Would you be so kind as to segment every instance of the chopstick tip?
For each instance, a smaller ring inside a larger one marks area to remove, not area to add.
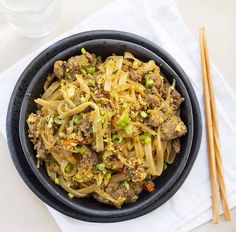
[[[205,32],[205,26],[200,26],[199,30],[201,34],[202,33]]]

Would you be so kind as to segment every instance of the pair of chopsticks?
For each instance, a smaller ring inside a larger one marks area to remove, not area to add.
[[[218,124],[218,120],[216,108],[215,97],[211,73],[209,57],[208,48],[206,38],[205,27],[200,28],[200,41],[201,53],[202,69],[202,73],[204,92],[205,108],[206,120],[208,136],[208,152],[209,160],[210,176],[212,195],[212,207],[213,223],[220,223],[220,219],[219,200],[217,187],[219,185],[221,201],[224,213],[224,217],[226,221],[231,221],[231,213],[229,207],[227,192],[224,179],[223,165],[222,161],[219,135]]]

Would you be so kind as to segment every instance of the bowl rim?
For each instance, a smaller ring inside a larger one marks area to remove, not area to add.
[[[129,41],[140,44],[154,52],[159,54],[159,56],[167,62],[181,78],[190,94],[191,101],[193,105],[194,117],[194,122],[197,126],[194,135],[194,147],[191,148],[191,154],[187,162],[188,168],[183,170],[178,180],[167,194],[163,195],[160,200],[140,211],[127,217],[113,218],[101,218],[97,217],[95,218],[80,214],[74,211],[69,211],[63,208],[67,206],[58,207],[58,205],[51,201],[50,198],[45,198],[44,194],[48,194],[47,190],[45,193],[41,193],[41,188],[38,188],[36,181],[38,180],[24,172],[25,170],[21,168],[20,163],[21,158],[18,153],[18,149],[22,152],[19,142],[18,133],[13,133],[13,131],[17,131],[19,122],[18,118],[14,116],[18,114],[18,113],[22,98],[22,93],[30,81],[29,71],[35,72],[36,70],[34,63],[36,58],[28,65],[21,75],[16,84],[12,93],[8,108],[6,124],[7,140],[12,160],[16,168],[24,181],[33,192],[42,200],[57,210],[69,216],[83,220],[97,222],[114,222],[128,220],[140,216],[149,212],[160,206],[172,197],[184,182],[192,168],[197,156],[200,147],[202,135],[202,121],[200,109],[195,92],[187,76],[183,70],[173,57],[171,56],[158,45],[140,36],[128,32],[109,30],[96,30],[92,31],[88,31],[72,35],[53,44],[54,46],[53,51],[54,55],[61,50],[58,46],[63,44],[67,39],[72,39],[74,44],[94,37],[95,36],[101,38],[115,38],[119,37],[120,40]],[[48,48],[41,52],[37,57],[38,60],[43,59],[43,55],[47,54]],[[14,143],[18,141],[18,145]]]
[[[97,40],[93,40],[87,41],[83,43],[78,44],[67,49],[55,56],[42,66],[31,81],[27,89],[22,103],[20,115],[19,131],[21,143],[25,156],[31,167],[31,168],[36,176],[40,181],[49,191],[52,194],[60,200],[67,205],[80,212],[95,216],[111,216],[115,215],[118,216],[124,214],[130,214],[139,210],[151,204],[156,200],[169,189],[178,178],[180,174],[183,170],[187,161],[190,151],[192,143],[193,133],[194,128],[193,121],[192,108],[188,93],[184,85],[179,77],[175,73],[168,64],[158,57],[158,55],[138,45],[127,42],[115,40],[107,39],[99,39]],[[69,54],[74,50],[79,51],[83,47],[93,46],[99,44],[104,44],[109,45],[117,45],[126,46],[135,50],[141,49],[144,53],[149,54],[146,56],[152,57],[149,59],[155,59],[155,61],[162,62],[161,69],[164,66],[172,72],[172,77],[177,80],[177,85],[181,87],[181,91],[185,98],[185,102],[186,106],[189,111],[188,117],[190,122],[189,129],[187,137],[187,147],[185,153],[179,154],[184,157],[179,164],[171,178],[168,181],[161,189],[157,189],[155,193],[142,202],[135,202],[131,207],[111,210],[100,210],[87,208],[80,205],[64,196],[58,192],[55,188],[54,184],[51,180],[47,181],[40,171],[36,166],[35,161],[28,146],[27,146],[25,141],[29,139],[25,132],[27,126],[25,122],[27,117],[25,113],[28,106],[28,94],[30,94],[32,89],[35,85],[43,76],[42,76],[48,68],[48,66],[53,66],[54,62],[59,59],[59,57]]]

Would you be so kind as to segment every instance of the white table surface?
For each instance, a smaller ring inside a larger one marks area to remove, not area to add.
[[[176,0],[184,21],[197,38],[198,34],[198,28],[202,25],[206,26],[211,57],[235,91],[236,91],[236,83],[234,63],[236,59],[236,35],[235,26],[236,16],[235,12],[236,6],[236,1],[232,0]],[[0,195],[0,219],[1,231],[14,232],[12,231],[25,232],[42,232],[46,231],[55,232],[59,232],[60,230],[42,202],[33,194],[23,182],[17,172],[10,158],[6,143],[0,134],[1,163],[0,161],[0,182],[1,186]],[[111,0],[71,0],[69,1],[63,0],[63,20],[54,32],[47,36],[39,39],[31,39],[22,37],[15,33],[0,14],[0,73],[12,65],[33,51],[59,35],[98,10],[111,2]],[[224,231],[222,232],[236,231],[236,208],[232,212],[232,220],[229,224],[223,221],[220,225],[215,225],[210,221],[192,231],[199,232],[213,232]]]

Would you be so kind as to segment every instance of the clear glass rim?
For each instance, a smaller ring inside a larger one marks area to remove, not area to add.
[[[0,12],[8,11],[16,13],[32,13],[37,12],[42,10],[55,1],[53,0],[48,0],[44,3],[46,4],[44,4],[38,8],[34,8],[30,9],[29,8],[23,9],[16,9],[7,5],[8,4],[4,3],[2,5],[0,1]]]

